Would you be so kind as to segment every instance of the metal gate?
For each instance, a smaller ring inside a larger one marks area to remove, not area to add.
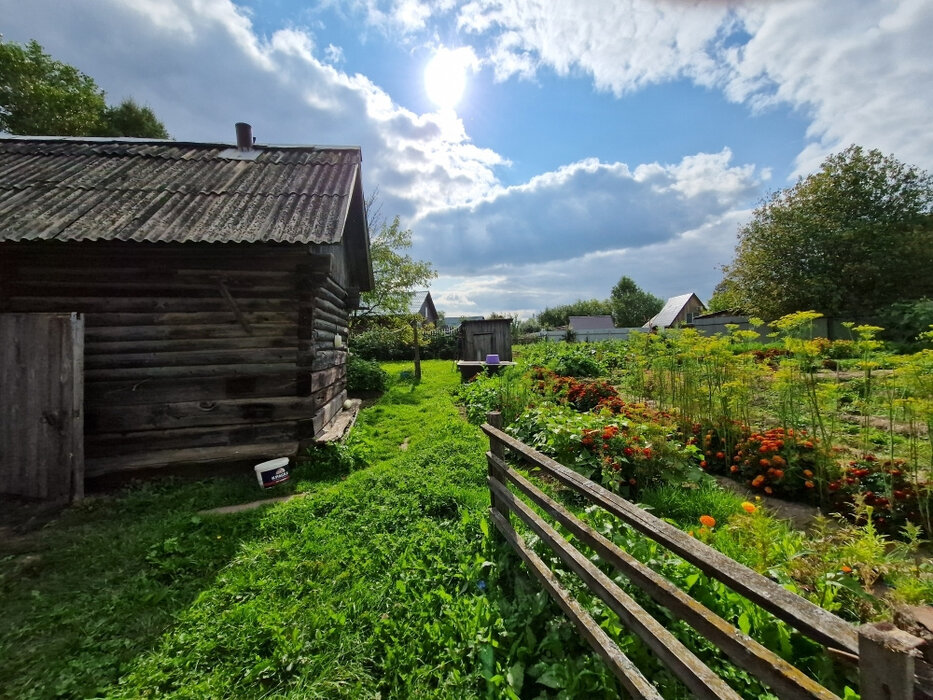
[[[83,396],[84,318],[78,313],[32,313],[28,314],[0,314],[0,493],[57,502],[79,501],[83,496],[84,480]]]

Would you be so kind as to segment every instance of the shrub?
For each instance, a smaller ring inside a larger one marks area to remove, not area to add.
[[[347,373],[347,389],[349,393],[362,392],[380,392],[385,391],[388,374],[375,362],[363,359],[352,353],[348,358]]]
[[[410,359],[412,355],[412,349],[405,341],[404,334],[392,329],[375,326],[367,330],[350,336],[350,347],[353,353],[366,360],[374,360],[389,361]]]

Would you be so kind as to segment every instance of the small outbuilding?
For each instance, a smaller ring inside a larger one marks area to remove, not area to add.
[[[22,334],[9,330],[0,359],[5,418],[0,429],[0,469],[8,469],[6,462],[51,459],[17,446],[18,436],[79,424],[87,477],[140,468],[286,456],[322,433],[341,411],[346,397],[347,320],[362,291],[372,290],[373,280],[358,147],[255,146],[248,125],[239,124],[237,145],[132,139],[0,137],[0,317],[14,319],[3,328],[25,328],[31,318],[54,313],[71,317],[77,343],[68,351],[83,399],[74,410],[56,409],[54,397],[28,392],[55,382],[48,358]],[[49,400],[53,403],[35,410],[43,426],[17,425],[29,411],[15,409]]]
[[[679,325],[692,323],[695,316],[706,310],[705,306],[695,293],[690,293],[669,298],[660,312],[646,322],[643,328],[645,330],[671,328]]]
[[[412,315],[421,315],[425,323],[435,324],[439,321],[439,316],[432,298],[430,292],[426,290],[419,290],[411,293],[411,300],[409,306],[409,313]]]

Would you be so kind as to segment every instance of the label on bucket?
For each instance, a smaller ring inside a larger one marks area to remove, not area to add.
[[[275,469],[272,469],[260,472],[263,488],[268,488],[289,480],[290,476],[287,470],[283,466]]]

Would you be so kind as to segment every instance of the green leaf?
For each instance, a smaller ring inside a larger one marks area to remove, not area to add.
[[[738,626],[741,631],[745,634],[749,634],[751,626],[747,613],[742,613],[738,619]]]
[[[524,663],[518,662],[511,666],[506,674],[506,678],[510,687],[517,693],[521,692],[524,680]]]

